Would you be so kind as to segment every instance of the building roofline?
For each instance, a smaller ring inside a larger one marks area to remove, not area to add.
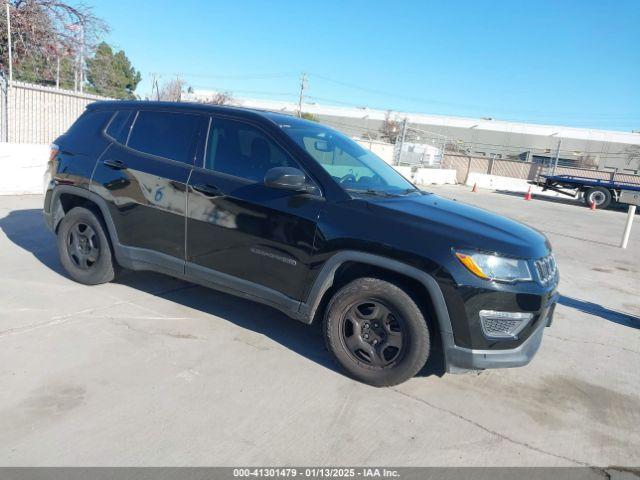
[[[392,115],[400,119],[405,118],[411,123],[419,124],[471,129],[518,134],[524,134],[591,141],[610,142],[634,145],[640,145],[640,133],[550,125],[479,118],[436,115],[396,111],[392,111]],[[314,103],[304,103],[303,110],[311,114],[383,121],[388,111],[364,107],[344,107],[318,104]],[[237,100],[241,106],[285,113],[298,110],[298,104],[294,102],[245,98]],[[196,90],[192,95],[194,100],[216,92],[201,90]]]

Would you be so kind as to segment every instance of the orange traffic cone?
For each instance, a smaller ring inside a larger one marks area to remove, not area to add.
[[[478,192],[477,183],[474,183],[474,185],[472,189],[472,193],[476,193]]]
[[[530,186],[527,192],[524,197],[524,200],[528,201],[532,200],[531,187],[532,186]]]
[[[594,211],[596,210],[596,206],[595,202],[591,201],[593,202],[590,202],[590,210]]]

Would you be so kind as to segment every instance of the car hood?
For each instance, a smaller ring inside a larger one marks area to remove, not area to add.
[[[383,198],[385,197],[367,199],[369,207],[375,214],[382,214],[380,210],[384,210],[399,220],[423,227],[427,240],[431,236],[434,241],[447,242],[452,247],[459,249],[474,249],[525,258],[538,258],[546,255],[550,249],[549,242],[542,233],[521,223],[476,207],[453,200],[449,200],[434,194],[425,194]]]

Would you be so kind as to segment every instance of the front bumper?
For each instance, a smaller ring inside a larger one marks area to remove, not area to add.
[[[492,350],[467,348],[456,345],[452,334],[448,342],[446,338],[444,348],[447,371],[451,373],[458,373],[470,370],[476,370],[494,368],[507,368],[523,366],[530,362],[540,347],[542,340],[544,328],[551,325],[555,308],[559,296],[557,292],[548,303],[544,311],[538,320],[537,324],[526,340],[516,347],[509,349]]]

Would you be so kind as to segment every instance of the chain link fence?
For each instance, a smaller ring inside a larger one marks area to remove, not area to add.
[[[448,140],[446,136],[410,126],[403,122],[402,130],[394,148],[395,165],[435,168],[440,168]]]

